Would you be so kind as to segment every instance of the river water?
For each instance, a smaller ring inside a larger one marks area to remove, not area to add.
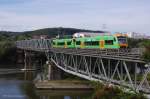
[[[34,87],[33,80],[36,76],[37,73],[33,72],[23,72],[21,73],[16,73],[10,74],[0,75],[0,99],[91,99],[92,93],[91,91],[73,90],[39,90]]]

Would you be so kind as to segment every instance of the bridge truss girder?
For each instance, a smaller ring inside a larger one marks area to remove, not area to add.
[[[51,56],[51,61],[55,63],[55,65],[66,72],[73,74],[86,79],[91,80],[101,81],[110,84],[108,83],[124,86],[130,88],[138,92],[141,91],[148,93],[150,93],[150,83],[148,80],[148,75],[150,72],[150,67],[144,67],[144,64],[139,62],[134,62],[125,60],[107,59],[100,56],[98,57],[94,57],[78,55],[63,53],[58,53],[53,52],[49,53]]]
[[[55,48],[51,48],[51,40],[49,39],[33,39],[29,40],[17,41],[16,44],[17,48],[25,50],[44,52],[48,59],[49,60],[53,61],[56,65],[58,67],[66,72],[76,75],[83,78],[91,80],[104,81],[104,82],[116,84],[128,87],[138,92],[142,91],[150,93],[150,82],[148,76],[150,73],[150,66],[146,67],[145,66],[144,67],[145,63],[141,58],[141,54],[142,56],[143,49],[138,48],[126,49],[73,49]]]

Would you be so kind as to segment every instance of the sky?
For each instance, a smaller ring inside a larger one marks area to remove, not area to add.
[[[101,30],[105,30],[117,32],[135,32],[146,33],[150,35],[150,0],[0,0],[0,30],[17,31],[25,31],[39,29],[43,28],[62,27],[78,28],[82,29]]]

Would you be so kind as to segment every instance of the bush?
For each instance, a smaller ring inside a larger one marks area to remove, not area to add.
[[[148,41],[143,42],[143,46],[145,47],[145,52],[143,54],[143,58],[148,62],[150,62],[150,40],[146,40]]]
[[[130,92],[124,92],[122,89],[115,86],[116,87],[112,86],[104,85],[98,82],[97,83],[95,82],[93,83],[92,81],[92,84],[95,84],[95,92],[93,96],[93,99],[146,99],[146,98],[143,94]]]

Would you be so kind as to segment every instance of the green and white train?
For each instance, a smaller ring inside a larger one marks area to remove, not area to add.
[[[118,36],[110,35],[108,36],[103,36],[87,37],[73,38],[69,38],[57,39],[57,38],[52,40],[52,47],[57,48],[89,48],[104,49],[111,49],[122,48],[126,48],[128,47],[127,38],[126,36]]]

